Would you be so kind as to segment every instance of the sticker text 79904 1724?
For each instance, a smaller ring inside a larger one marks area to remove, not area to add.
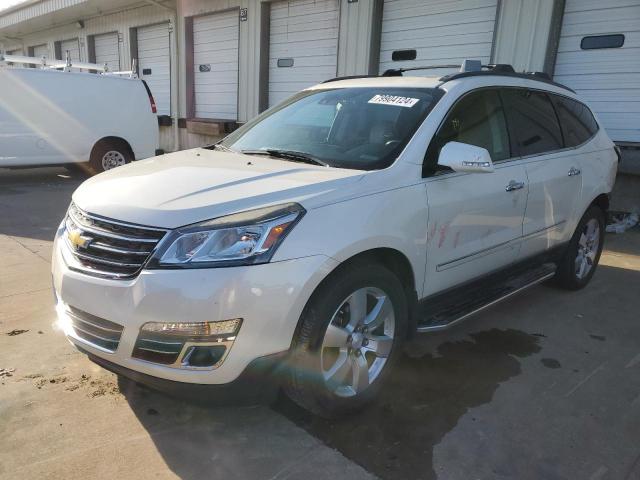
[[[419,99],[415,98],[399,96],[391,95],[376,95],[370,99],[368,103],[375,104],[397,106],[401,107],[410,108],[419,102]]]

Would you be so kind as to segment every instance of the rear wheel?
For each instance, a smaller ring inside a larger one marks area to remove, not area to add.
[[[90,162],[90,166],[94,173],[99,173],[130,163],[133,159],[129,146],[124,141],[116,140],[106,140],[98,143],[94,148],[91,154]]]
[[[556,275],[556,283],[563,288],[571,290],[577,290],[586,286],[594,274],[600,258],[603,246],[605,227],[605,217],[603,211],[598,207],[593,205],[585,212],[576,229],[563,258],[559,263]]]
[[[292,363],[289,380],[285,388],[288,395],[301,406],[321,416],[332,417],[360,409],[374,398],[393,364],[401,353],[401,346],[405,337],[408,313],[407,300],[401,282],[391,271],[379,265],[357,264],[343,269],[318,289],[303,312],[292,349]]]

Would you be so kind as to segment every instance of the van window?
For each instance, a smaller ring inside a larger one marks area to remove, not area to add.
[[[598,129],[598,125],[593,115],[587,106],[575,100],[557,95],[551,95],[560,121],[565,141],[565,147],[574,147],[584,143],[594,136]]]
[[[425,164],[425,173],[433,172],[436,167],[440,151],[447,143],[455,141],[485,148],[490,154],[493,161],[498,161],[507,159],[511,156],[506,121],[501,101],[497,90],[480,90],[463,96],[447,115],[433,139],[429,147]]]
[[[506,88],[501,90],[509,124],[510,133],[514,138],[516,147],[520,156],[527,156],[549,152],[563,148],[563,139],[558,119],[550,100],[546,93],[524,89],[514,88]]]

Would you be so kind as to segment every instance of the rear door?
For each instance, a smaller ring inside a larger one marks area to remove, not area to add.
[[[511,161],[510,144],[503,107],[497,89],[482,89],[465,95],[448,113],[430,145],[426,159],[433,172],[426,182],[429,216],[427,247],[427,269],[424,295],[426,296],[475,278],[513,263],[518,257],[528,190],[525,167]],[[495,173],[458,173],[434,169],[440,149],[450,141],[460,142],[487,148],[495,164]]]
[[[581,193],[582,181],[579,159],[574,149],[565,149],[563,136],[558,118],[549,96],[546,92],[521,88],[503,88],[501,92],[507,115],[514,148],[521,159],[519,163],[525,165],[529,186],[529,193],[523,228],[524,241],[522,249],[522,258],[527,257],[559,245],[568,239],[574,227],[571,222]]]

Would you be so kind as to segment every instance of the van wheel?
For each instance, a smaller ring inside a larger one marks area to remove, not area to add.
[[[585,287],[589,282],[594,274],[600,258],[603,247],[605,228],[605,217],[603,211],[593,204],[584,214],[578,225],[562,259],[559,263],[555,279],[558,286],[570,290],[577,290]]]
[[[123,141],[111,140],[107,141],[102,141],[95,145],[92,151],[90,161],[90,166],[94,173],[99,173],[130,163],[133,159],[129,146]]]
[[[408,321],[408,302],[401,282],[392,272],[380,265],[359,263],[344,268],[322,284],[314,294],[302,313],[291,350],[289,378],[285,385],[285,393],[302,407],[318,415],[328,418],[339,416],[361,409],[374,398],[401,352]]]

